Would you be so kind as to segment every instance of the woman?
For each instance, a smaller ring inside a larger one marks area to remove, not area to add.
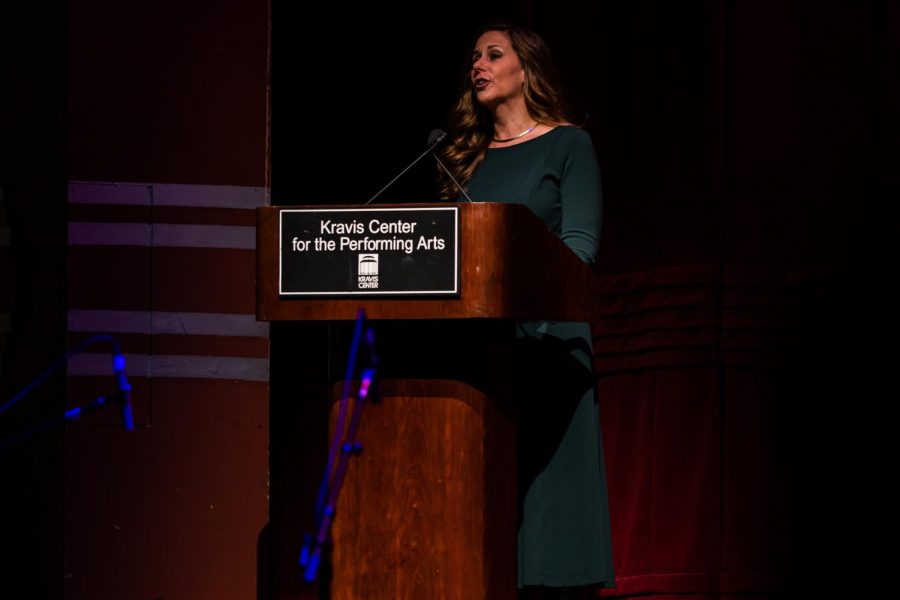
[[[519,324],[519,363],[525,384],[519,394],[519,494],[520,510],[518,583],[527,597],[576,597],[613,581],[607,496],[597,408],[595,401],[590,330],[586,323],[527,322]],[[598,168],[590,136],[570,122],[547,47],[540,37],[525,28],[502,24],[483,29],[474,46],[470,68],[451,118],[451,145],[442,152],[446,164],[475,201],[516,202],[525,204],[584,261],[591,264],[596,256],[600,225],[601,198]],[[441,183],[441,196],[446,199],[456,199],[461,195],[449,177]]]

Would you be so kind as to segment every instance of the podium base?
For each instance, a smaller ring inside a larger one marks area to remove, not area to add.
[[[492,599],[514,600],[516,592],[515,428],[512,421],[489,397],[467,384],[451,380],[381,380],[379,404],[366,406],[357,437],[364,449],[350,461],[332,529],[333,542],[331,596],[334,600],[377,599],[393,600],[426,598],[455,600]],[[331,413],[333,423],[338,409],[336,402]]]

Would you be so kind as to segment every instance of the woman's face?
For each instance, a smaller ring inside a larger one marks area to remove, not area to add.
[[[471,78],[478,102],[489,108],[522,96],[525,78],[524,70],[507,34],[501,31],[488,31],[479,37],[474,48]]]

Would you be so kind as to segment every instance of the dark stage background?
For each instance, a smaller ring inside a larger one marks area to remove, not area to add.
[[[65,278],[66,180],[85,180],[270,187],[272,204],[356,203],[368,199],[422,150],[429,131],[443,127],[477,25],[502,17],[526,23],[547,39],[595,143],[603,175],[605,213],[597,272],[604,301],[593,331],[613,523],[617,586],[609,595],[702,598],[780,597],[833,591],[851,596],[886,586],[887,559],[876,540],[888,529],[893,369],[898,331],[896,274],[900,7],[890,0],[831,4],[794,1],[472,2],[422,6],[315,7],[285,0],[256,0],[116,3],[108,0],[70,0],[64,9],[5,8],[4,60],[15,83],[5,94],[2,170],[4,221],[14,243],[0,247],[4,280],[14,282],[0,297],[10,325],[2,334],[4,399],[66,346],[64,292],[80,285]],[[271,331],[269,430],[257,434],[269,447],[269,526],[260,533],[256,565],[228,565],[256,583],[259,597],[300,598],[318,595],[301,584],[294,563],[323,459],[327,389],[324,327],[276,326]],[[65,589],[66,447],[61,433],[23,451],[2,456],[0,596],[30,588],[30,597],[60,597]],[[44,397],[0,418],[3,435],[55,413],[65,382],[57,380]],[[435,168],[424,161],[382,198],[383,203],[430,200]],[[127,565],[163,564],[170,553],[161,547]],[[160,589],[177,597],[180,582],[159,581]],[[236,479],[229,488],[237,499],[250,492]],[[92,597],[107,598],[100,581]]]
[[[272,203],[352,203],[367,199],[419,152],[430,129],[442,126],[456,93],[457,75],[478,25],[504,14],[532,26],[547,39],[594,139],[604,177],[605,219],[598,264],[605,304],[594,328],[598,378],[613,517],[617,587],[610,596],[765,597],[867,585],[877,578],[877,558],[863,553],[867,531],[879,525],[887,443],[884,404],[897,325],[890,282],[896,250],[896,149],[898,8],[889,2],[830,5],[796,2],[596,2],[462,3],[414,25],[398,25],[381,7],[350,21],[281,4],[274,5]],[[298,440],[294,423],[323,420],[324,409],[281,402],[275,389],[272,424],[272,524],[288,533],[307,526],[310,491],[299,483],[318,472],[317,452],[325,438]],[[386,203],[429,200],[434,167],[423,163],[383,198]],[[273,332],[273,384],[305,356],[290,352],[302,332],[286,328]],[[278,585],[298,592],[288,560],[276,564]],[[297,539],[282,539],[275,556],[293,557]],[[325,33],[314,41],[304,33],[309,26]],[[296,456],[309,456],[298,479]]]

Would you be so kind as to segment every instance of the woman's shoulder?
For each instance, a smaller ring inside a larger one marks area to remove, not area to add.
[[[594,147],[591,135],[585,130],[575,125],[569,124],[560,124],[552,132],[556,134],[557,140],[557,147],[562,147],[571,152],[587,152],[594,153]]]
[[[587,131],[576,125],[566,123],[555,125],[554,130],[561,139],[592,143],[592,139],[590,135]]]

